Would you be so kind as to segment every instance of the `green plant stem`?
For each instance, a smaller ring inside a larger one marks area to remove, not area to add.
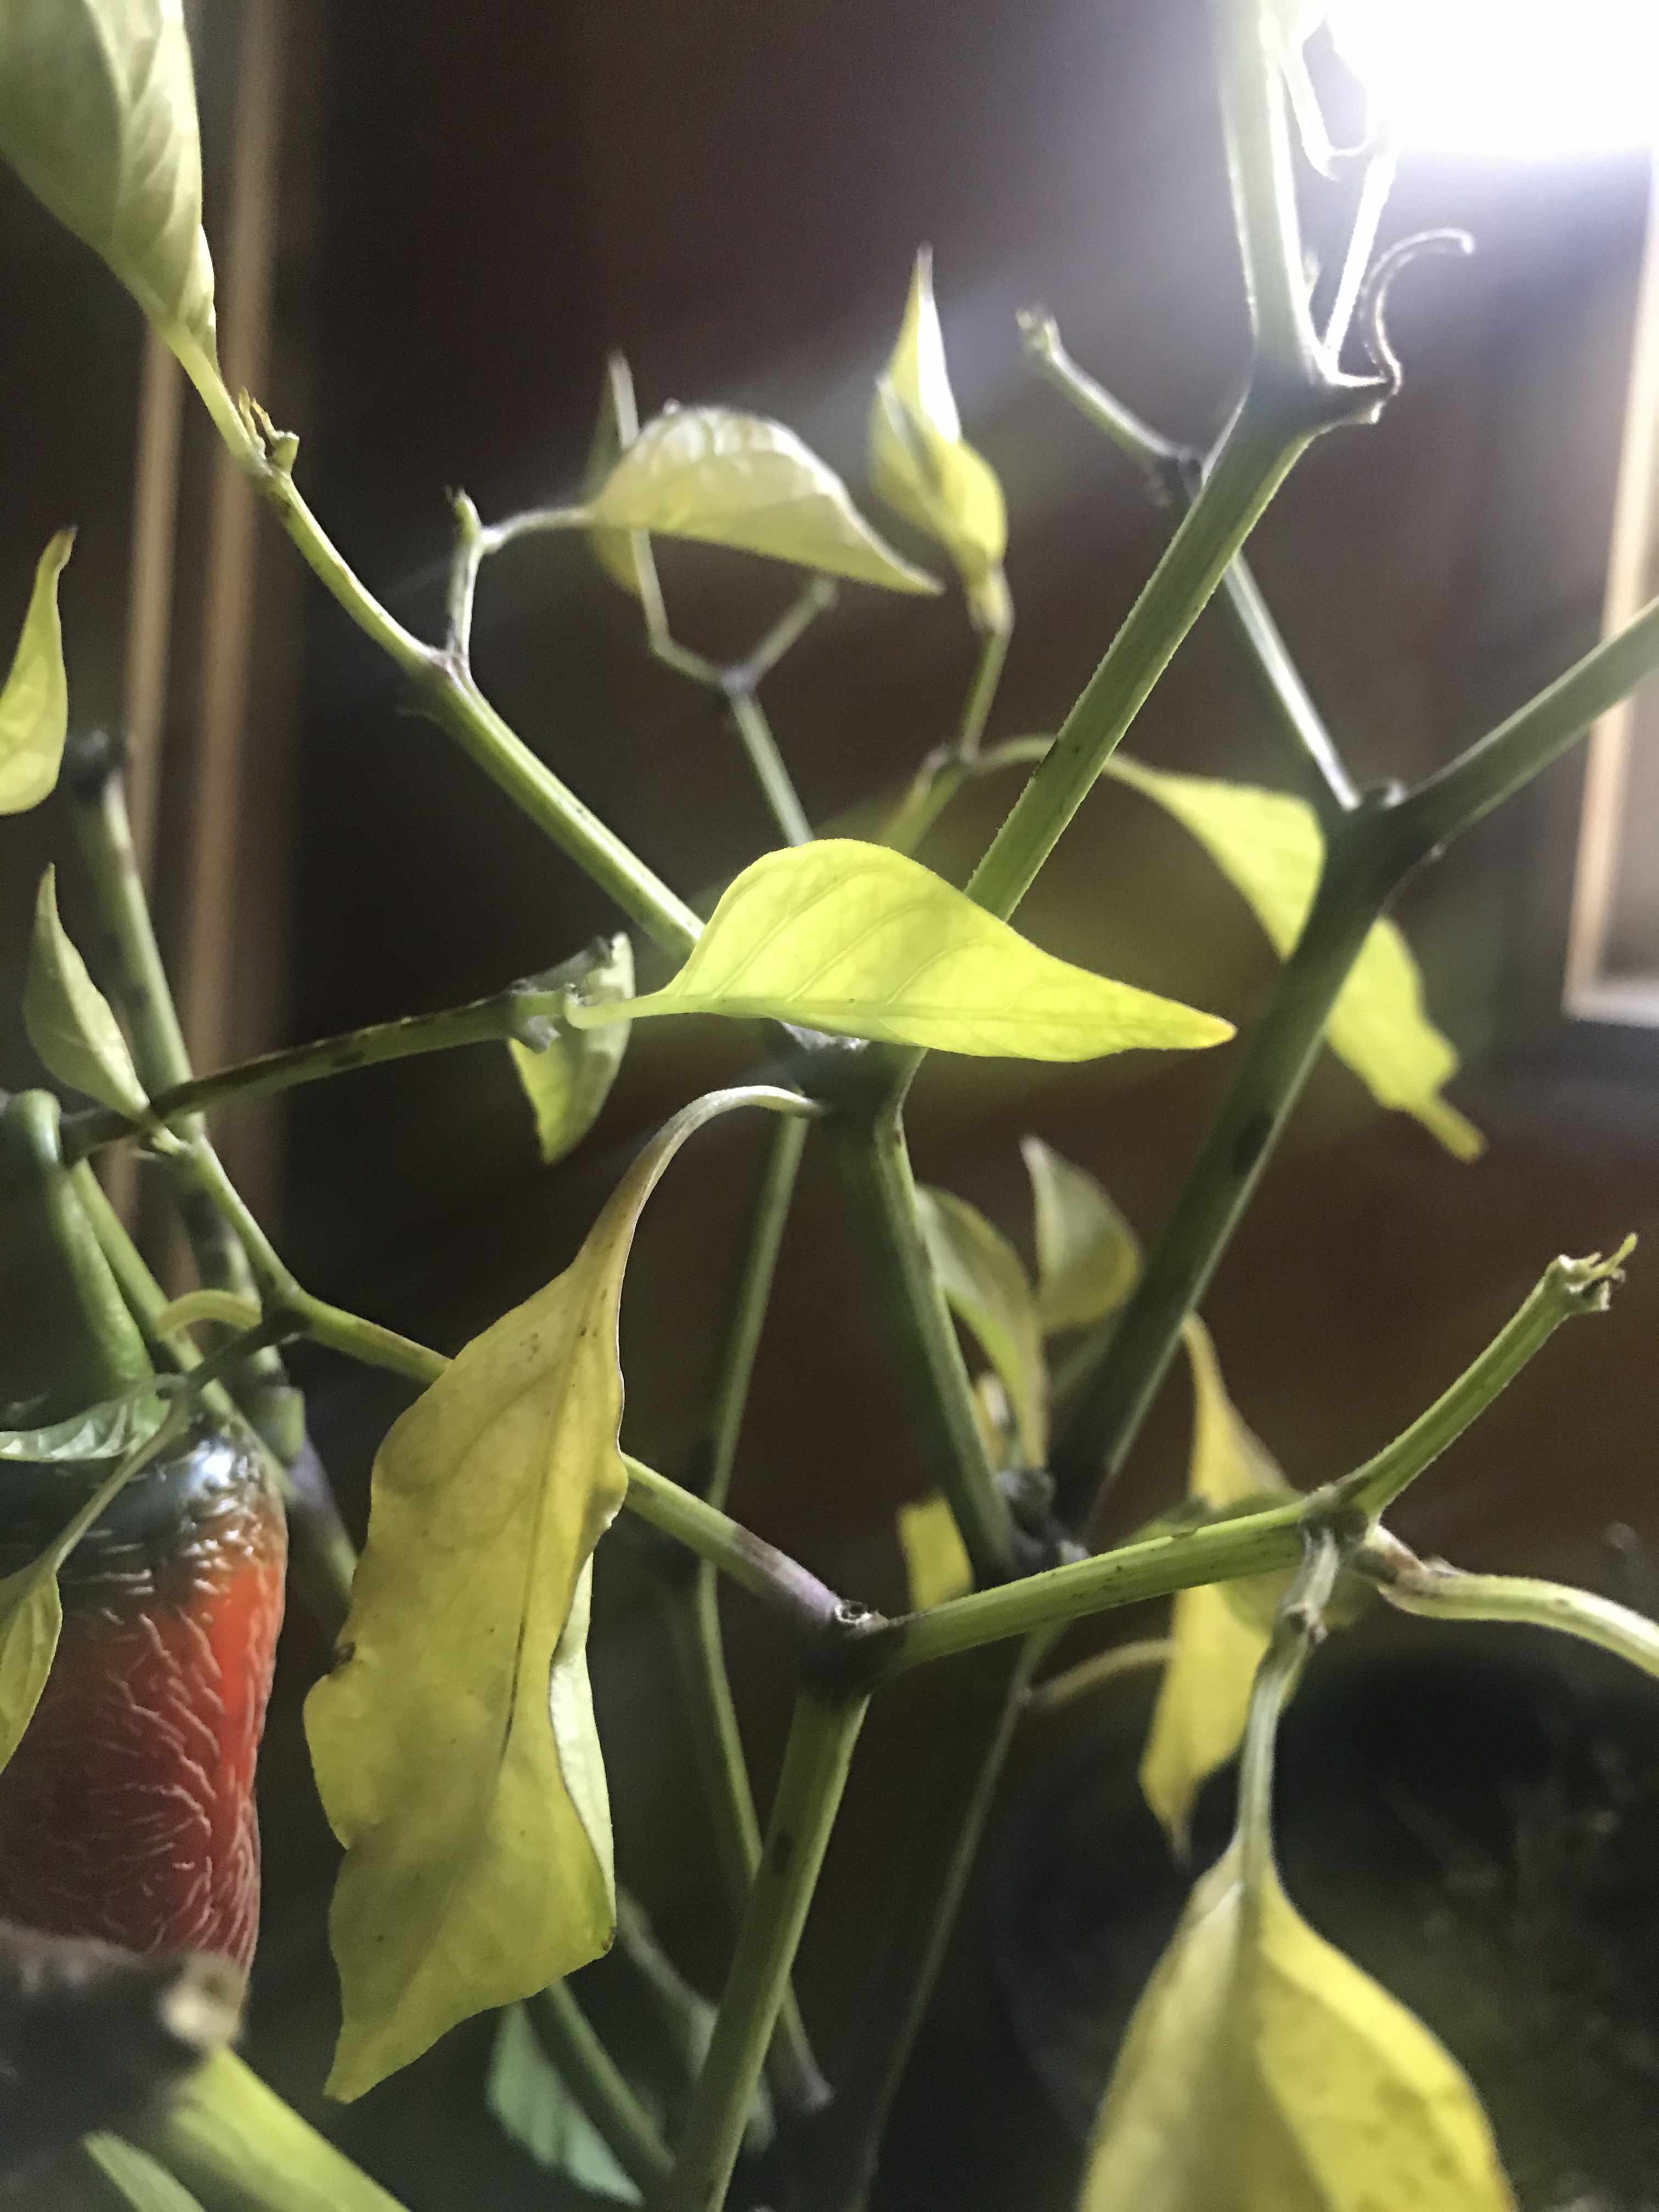
[[[1376,1581],[1387,1601],[1405,1612],[1435,1620],[1522,1623],[1565,1633],[1596,1645],[1652,1675],[1659,1676],[1659,1626],[1639,1613],[1590,1593],[1538,1578],[1464,1572],[1440,1560],[1422,1561],[1390,1536],[1375,1535],[1355,1557],[1355,1565]]]
[[[849,1200],[873,1257],[901,1361],[922,1421],[932,1478],[945,1492],[979,1582],[1000,1582],[1018,1570],[1019,1547],[1010,1508],[998,1484],[975,1416],[972,1388],[955,1328],[926,1247],[899,1105],[889,1097],[872,1111],[836,1117],[825,1126]]]
[[[1012,617],[992,625],[984,634],[973,678],[964,703],[955,745],[956,757],[967,763],[975,760],[1001,678],[1012,636]]]
[[[1178,1342],[1181,1328],[1204,1291],[1247,1204],[1313,1063],[1332,1006],[1393,884],[1390,877],[1372,867],[1362,842],[1374,814],[1368,808],[1331,837],[1324,873],[1301,939],[1281,973],[1271,1004],[1246,1042],[1233,1079],[1180,1194],[1109,1343],[1104,1358],[1074,1406],[1051,1456],[1061,1512],[1082,1519],[1098,1488],[1109,1486],[1121,1468]]]
[[[864,2204],[875,2175],[888,2118],[938,1982],[1031,1674],[1051,1639],[1044,1634],[971,1652],[953,1672],[953,1701],[940,1726],[913,1803],[907,1808],[909,1826],[896,1878],[889,1879],[889,1918],[875,1932],[872,1969],[860,2008],[860,2033],[833,2102],[805,2129],[796,2154],[805,2212],[848,2212]]]
[[[647,2200],[671,2170],[672,2161],[658,2128],[587,2020],[567,1984],[561,1981],[529,2000],[526,2008],[539,2044],[575,2100],[641,2193]]]
[[[1450,763],[1418,786],[1395,811],[1395,828],[1408,861],[1425,859],[1508,799],[1562,755],[1593,722],[1659,668],[1659,599],[1654,599],[1614,636],[1601,642],[1555,681]]]
[[[218,410],[211,410],[233,453],[271,507],[308,565],[348,616],[383,650],[414,686],[424,710],[454,738],[512,802],[615,899],[621,909],[668,951],[683,956],[696,941],[701,927],[697,916],[535,756],[477,689],[462,658],[426,644],[403,628],[365,587],[335,547],[296,487],[289,467],[272,457],[269,437],[261,447],[232,434]]]
[[[1175,1647],[1170,1637],[1128,1640],[1081,1662],[1036,1684],[1027,1696],[1025,1711],[1032,1718],[1067,1709],[1109,1683],[1151,1667],[1166,1665]]]
[[[726,670],[723,681],[732,689],[754,690],[793,648],[813,622],[836,605],[839,589],[833,579],[817,574],[812,577],[796,598],[741,662]]]
[[[1315,289],[1310,311],[1329,358],[1339,362],[1363,289],[1382,218],[1395,184],[1398,165],[1397,149],[1385,142],[1358,163],[1353,216],[1345,252],[1330,265],[1334,273],[1328,283],[1323,270]]]
[[[801,845],[811,841],[812,830],[781,754],[768,719],[752,688],[745,685],[726,690],[727,709],[779,830],[788,845]]]
[[[1248,1904],[1254,1910],[1273,1863],[1272,1805],[1276,1741],[1279,1720],[1310,1653],[1324,1633],[1323,1617],[1340,1564],[1338,1547],[1328,1533],[1319,1533],[1308,1540],[1301,1566],[1277,1614],[1269,1643],[1259,1663],[1252,1686],[1240,1760],[1237,1831],[1241,1850],[1241,1874]]]
[[[459,1007],[375,1024],[336,1036],[268,1053],[204,1076],[176,1079],[152,1094],[150,1117],[142,1124],[103,1107],[71,1118],[65,1125],[67,1144],[74,1158],[83,1158],[128,1135],[142,1134],[158,1123],[166,1127],[235,1099],[266,1096],[373,1065],[522,1036],[530,1021],[557,1019],[568,994],[516,986]],[[243,1290],[249,1279],[245,1277],[225,1286]]]
[[[694,1450],[690,1485],[713,1504],[723,1507],[728,1494],[751,1380],[807,1133],[805,1119],[780,1115],[774,1121],[738,1285],[706,1426]]]
[[[693,2090],[672,2172],[657,2201],[661,2212],[719,2212],[726,2195],[840,1802],[867,1701],[862,1695],[824,1695],[809,1686],[799,1692],[763,1854],[720,2002],[708,2053]]]
[[[1623,1279],[1621,1264],[1635,1243],[1632,1236],[1610,1258],[1555,1259],[1512,1318],[1448,1390],[1387,1447],[1335,1485],[1338,1494],[1371,1518],[1382,1513],[1486,1407],[1533,1358],[1562,1322],[1577,1315],[1606,1311],[1613,1286]]]
[[[200,2069],[134,2138],[187,2188],[205,2212],[403,2212],[397,2201],[313,2130],[233,2055],[222,2051]]]

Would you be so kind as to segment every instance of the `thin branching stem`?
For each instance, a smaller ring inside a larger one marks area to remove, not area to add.
[[[591,2025],[568,1982],[560,1982],[531,1997],[525,2008],[538,2043],[587,2119],[599,2132],[641,2196],[647,2198],[672,2170],[672,2159],[658,2126]]]

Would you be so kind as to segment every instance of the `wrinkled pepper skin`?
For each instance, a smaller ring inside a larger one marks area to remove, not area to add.
[[[259,1845],[252,1785],[283,1609],[286,1538],[282,1510],[258,1460],[240,1443],[204,1426],[133,1479],[71,1553],[60,1576],[64,1626],[47,1684],[19,1749],[0,1776],[0,1916],[50,1933],[96,1937],[142,1952],[185,1946],[228,1955],[246,1969],[253,1952],[258,1918]],[[10,1573],[40,1553],[108,1470],[101,1465],[0,1466],[0,1572]]]

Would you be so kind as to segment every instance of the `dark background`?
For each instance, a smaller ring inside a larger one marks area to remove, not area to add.
[[[302,438],[300,480],[347,556],[404,621],[430,630],[440,614],[449,485],[465,485],[487,516],[568,494],[580,473],[607,346],[629,356],[642,404],[717,399],[781,416],[862,492],[863,423],[920,240],[928,242],[963,422],[1006,488],[1018,628],[991,737],[1055,726],[1168,537],[1126,465],[1022,366],[1013,311],[1043,301],[1079,360],[1163,428],[1206,437],[1240,373],[1244,325],[1198,0],[776,7],[404,3],[292,13],[283,125],[297,174],[276,299],[296,386],[265,396]],[[1383,236],[1451,222],[1474,232],[1478,256],[1408,276],[1392,321],[1407,382],[1378,428],[1326,439],[1300,467],[1252,543],[1259,578],[1357,774],[1413,776],[1445,758],[1595,637],[1647,178],[1635,157],[1532,167],[1420,157],[1407,163]],[[1471,836],[1401,901],[1437,1014],[1467,1059],[1455,1096],[1492,1140],[1467,1168],[1324,1060],[1206,1306],[1236,1398],[1298,1482],[1340,1472],[1406,1420],[1470,1358],[1556,1251],[1601,1249],[1659,1212],[1659,1146],[1648,1042],[1569,1029],[1555,1012],[1579,769],[1572,762]],[[253,782],[278,861],[269,928],[286,953],[281,1039],[455,1001],[556,959],[613,919],[604,902],[399,696],[373,652],[314,588],[276,635],[302,673],[291,764]],[[697,1024],[643,1025],[601,1127],[568,1164],[539,1172],[504,1054],[458,1054],[295,1094],[286,1116],[279,1231],[312,1288],[447,1348],[563,1266],[633,1144],[676,1103],[747,1066],[745,1038]],[[734,739],[705,696],[645,657],[632,607],[570,539],[521,547],[485,573],[474,647],[481,680],[526,738],[682,892],[696,896],[772,841]],[[823,1164],[810,1152],[745,1431],[735,1510],[843,1588],[878,1604],[901,1597],[892,1512],[921,1480],[896,1384]],[[70,514],[85,524],[64,613],[76,717],[115,714],[125,515],[108,466],[131,430],[132,311],[14,190],[1,200],[7,286],[47,306],[5,318],[2,605],[19,607],[38,545]],[[1468,1564],[1599,1572],[1598,1534],[1617,1520],[1650,1540],[1656,1269],[1641,1256],[1609,1319],[1569,1330],[1400,1513],[1401,1534]],[[1157,1231],[1230,1067],[1226,1054],[1068,1069],[935,1063],[910,1115],[919,1174],[969,1194],[1027,1243],[1018,1135],[1031,1128],[1105,1180],[1145,1236]],[[1248,1020],[1272,978],[1266,943],[1184,836],[1131,794],[1091,798],[1020,918],[1053,951]],[[823,822],[904,778],[951,729],[974,651],[957,599],[920,603],[849,586],[764,694],[810,815]],[[670,1472],[683,1465],[706,1392],[762,1132],[722,1123],[669,1176],[642,1226],[623,1318],[630,1447]],[[720,1956],[669,1666],[621,1541],[603,1559],[595,1671],[625,1872],[706,1983]],[[278,1705],[265,1777],[272,1899],[257,2048],[298,2093],[313,2092],[329,1997],[319,1910],[330,1850],[308,1796],[293,1693]],[[1131,737],[1145,758],[1282,784],[1294,780],[1231,634],[1206,616]],[[905,1800],[927,1785],[916,1751],[945,1684],[917,1685],[871,1723],[820,1915],[858,1930]],[[476,2033],[349,2119],[416,2205],[436,2202],[457,2123],[433,2083],[477,2064]],[[662,564],[678,634],[716,653],[750,641],[793,588],[784,569],[672,548]],[[320,1360],[308,1370],[317,1432],[356,1505],[395,1389]],[[788,1684],[769,1633],[734,1607],[732,1656],[763,1785],[775,1757]],[[15,971],[40,854],[63,834],[52,810],[4,830],[0,954]],[[810,1940],[804,1981],[831,2058],[848,2028],[859,1945]],[[1187,1408],[1170,1389],[1125,1489],[1126,1522],[1178,1483]],[[970,866],[1012,794],[1000,785],[963,800],[929,854],[948,872]],[[302,1624],[290,1636],[289,1692],[321,1656]],[[5,1080],[27,1073],[21,1038],[3,1030]],[[204,73],[210,155],[224,101]]]

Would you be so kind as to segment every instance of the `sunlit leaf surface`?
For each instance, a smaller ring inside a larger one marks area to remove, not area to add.
[[[622,1005],[632,1018],[684,1013],[775,1018],[819,1030],[971,1054],[1073,1061],[1131,1048],[1191,1048],[1220,1042],[1231,1034],[1230,1024],[1176,1002],[1084,971],[1042,951],[921,866],[887,848],[845,840],[825,840],[763,856],[730,885],[682,969],[662,991]],[[609,1018],[605,1008],[574,1012],[577,1023]]]
[[[942,1493],[937,1492],[900,1507],[897,1530],[906,1567],[909,1607],[921,1611],[965,1593],[974,1584],[971,1564],[948,1503]]]
[[[1459,1159],[1476,1158],[1485,1143],[1479,1131],[1440,1095],[1458,1068],[1456,1052],[1425,1013],[1420,971],[1398,925],[1385,918],[1374,925],[1332,1012],[1326,1040],[1382,1105],[1413,1115]],[[1118,753],[1107,763],[1107,772],[1160,804],[1195,836],[1251,907],[1281,958],[1291,951],[1310,908],[1323,860],[1323,839],[1311,808],[1292,795],[1208,779],[1153,770]]]
[[[57,786],[67,730],[67,690],[58,598],[58,579],[72,550],[75,532],[64,529],[52,538],[38,562],[32,595],[7,680],[0,694],[0,815],[21,812],[41,802]]]
[[[62,1082],[133,1118],[143,1116],[149,1104],[125,1038],[107,1001],[92,981],[82,958],[63,927],[57,906],[54,870],[49,867],[42,878],[38,896],[22,1006],[26,1030],[44,1066]]]
[[[901,591],[929,593],[938,583],[896,554],[859,514],[842,480],[789,429],[769,419],[713,407],[676,409],[647,423],[590,503],[591,521],[603,529],[644,531],[769,556],[811,569]]]
[[[615,1929],[616,1899],[604,1774],[583,1662],[588,1560],[627,1488],[617,1437],[622,1402],[617,1326],[623,1270],[640,1211],[672,1155],[696,1128],[738,1105],[777,1103],[784,1094],[750,1090],[710,1094],[668,1122],[625,1174],[569,1268],[470,1344],[389,1432],[374,1462],[368,1535],[336,1667],[311,1692],[306,1716],[319,1786],[330,1821],[347,1850],[330,1921],[343,1998],[343,2028],[329,2087],[343,2098],[356,2097],[471,2014],[530,1996],[605,1949]]]

